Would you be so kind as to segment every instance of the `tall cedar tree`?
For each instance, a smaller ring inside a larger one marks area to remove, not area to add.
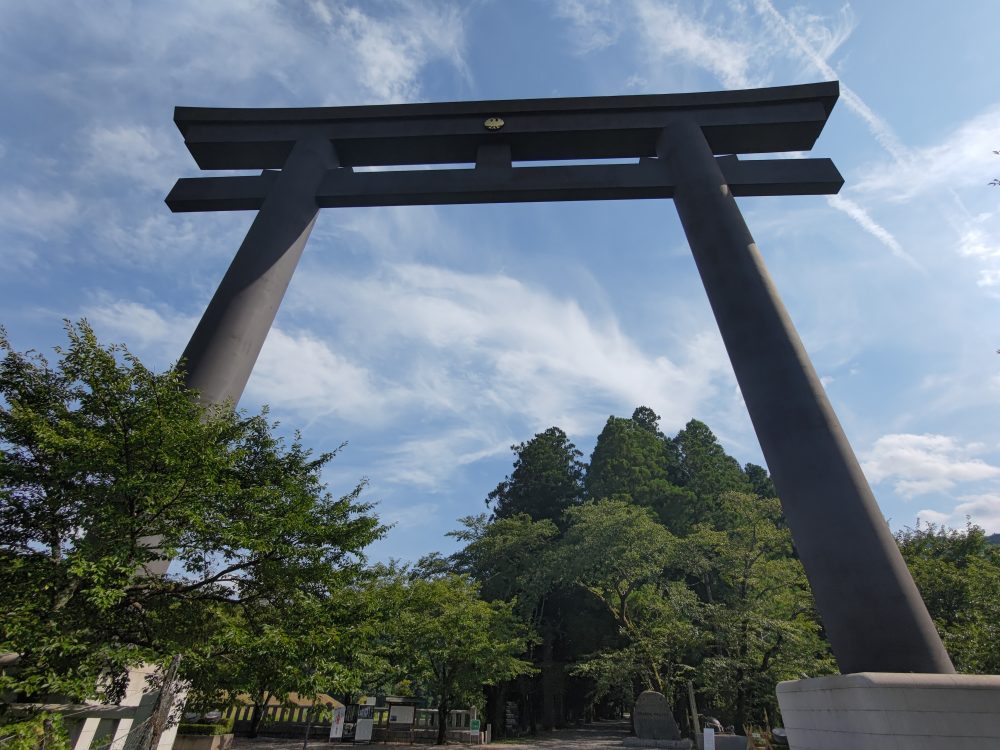
[[[561,525],[564,511],[582,501],[584,466],[580,461],[581,453],[562,430],[556,427],[551,427],[526,442],[512,446],[516,457],[512,473],[489,494],[486,503],[493,506],[493,517],[499,519],[512,517],[524,512],[534,520],[548,519]]]
[[[680,458],[676,443],[665,438],[658,428],[659,417],[649,407],[638,407],[630,419],[610,416],[596,442],[585,479],[586,495],[591,500],[618,498],[651,509],[662,523],[672,530],[679,533],[688,527],[695,512],[695,498],[692,492],[678,486],[676,482],[680,474]]]
[[[727,454],[709,427],[701,421],[691,419],[673,440],[679,454],[680,469],[677,483],[693,494],[697,502],[695,520],[719,524],[725,524],[725,513],[718,498],[725,492],[752,492],[753,488],[737,461]]]

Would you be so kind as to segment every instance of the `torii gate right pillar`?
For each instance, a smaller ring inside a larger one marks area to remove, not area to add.
[[[767,272],[759,252],[699,125],[689,118],[679,118],[664,129],[656,147],[659,157],[666,160],[675,186],[674,201],[785,514],[841,672],[908,672],[948,674],[955,670],[792,323]]]

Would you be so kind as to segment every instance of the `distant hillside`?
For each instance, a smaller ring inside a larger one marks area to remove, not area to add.
[[[987,541],[993,544],[1000,545],[1000,532],[993,534],[986,537]]]

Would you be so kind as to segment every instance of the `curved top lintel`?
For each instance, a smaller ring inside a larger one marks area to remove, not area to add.
[[[477,101],[301,108],[240,108],[176,107],[174,119],[198,165],[206,169],[245,169],[280,168],[293,143],[305,133],[320,130],[335,142],[343,166],[395,165],[474,162],[478,147],[498,140],[510,146],[514,161],[641,157],[654,155],[655,136],[668,120],[679,115],[695,118],[700,123],[715,154],[809,150],[822,130],[839,94],[839,82],[830,82],[741,90],[669,94]],[[503,120],[502,128],[485,128],[485,121]]]

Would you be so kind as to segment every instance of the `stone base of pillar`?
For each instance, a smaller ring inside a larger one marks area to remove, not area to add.
[[[906,748],[910,750],[980,750],[987,747],[1000,747],[1000,676],[864,672],[782,682],[777,687],[777,695],[791,750],[884,750],[888,748]]]
[[[622,742],[623,746],[627,747],[648,748],[656,748],[662,750],[691,750],[693,744],[690,739],[680,739],[676,740],[660,739],[654,739],[634,737],[625,737]]]

